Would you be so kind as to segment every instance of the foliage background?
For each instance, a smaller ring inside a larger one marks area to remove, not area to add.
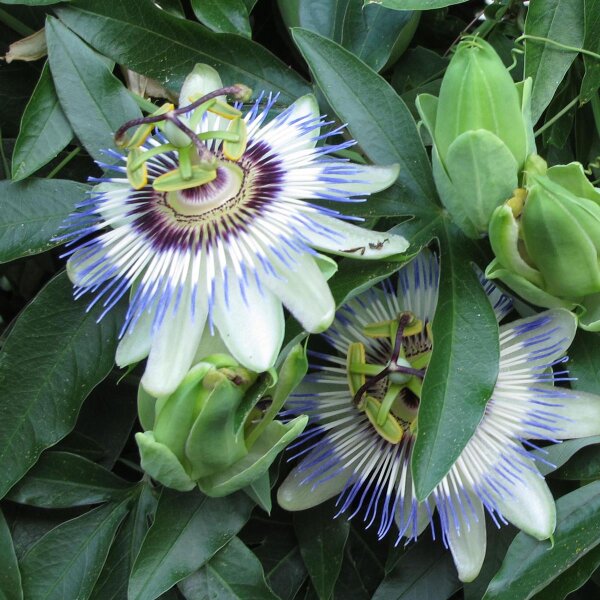
[[[493,317],[469,263],[486,264],[490,257],[487,244],[469,241],[452,225],[438,203],[426,150],[426,133],[415,125],[417,93],[437,93],[451,47],[462,32],[478,32],[492,43],[517,79],[533,76],[538,150],[551,164],[579,160],[597,180],[600,166],[600,63],[591,56],[540,42],[515,41],[524,33],[598,53],[600,49],[600,2],[596,0],[531,0],[528,8],[516,0],[499,0],[490,6],[478,1],[392,0],[365,6],[358,0],[159,0],[91,0],[1,0],[0,34],[4,47],[44,27],[49,55],[30,62],[16,61],[0,65],[0,316],[2,323],[0,366],[0,539],[0,598],[130,600],[228,598],[303,600],[539,598],[545,600],[597,596],[600,581],[600,471],[600,437],[557,446],[550,483],[558,502],[558,524],[554,546],[488,523],[488,552],[482,575],[462,588],[449,553],[426,533],[415,545],[394,547],[357,524],[333,518],[332,504],[292,515],[273,507],[268,493],[259,498],[262,508],[243,493],[220,499],[154,488],[141,474],[132,433],[139,429],[135,404],[138,372],[124,376],[112,366],[122,305],[96,325],[97,311],[86,312],[86,302],[75,302],[52,236],[88,188],[87,177],[102,174],[94,159],[107,160],[100,150],[113,146],[112,132],[147,104],[127,90],[125,67],[165,87],[147,94],[175,93],[194,63],[206,62],[219,70],[225,83],[244,82],[255,90],[280,91],[280,106],[314,89],[324,113],[348,125],[362,155],[375,163],[399,162],[403,168],[397,184],[358,208],[369,226],[395,227],[418,247],[436,238],[442,257],[441,299],[445,309],[434,325],[435,349],[428,380],[438,382],[424,393],[415,475],[423,492],[434,487],[469,438],[483,413],[485,392],[494,385],[498,352]],[[595,335],[580,332],[571,353],[571,369],[581,389],[600,392],[600,346]],[[357,265],[343,261],[332,285],[337,300],[397,270],[398,263]],[[271,472],[272,486],[288,468],[284,458]]]

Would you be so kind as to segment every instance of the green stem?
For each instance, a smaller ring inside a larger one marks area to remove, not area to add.
[[[26,37],[36,32],[35,30],[23,23],[5,10],[0,9],[0,22],[4,23],[4,24],[18,33]]]
[[[567,51],[585,54],[598,60],[600,60],[600,55],[589,50],[582,48],[567,45],[548,38],[526,34],[523,34],[514,41],[519,42],[525,40],[529,40],[543,42],[547,44],[555,46],[566,51]]]
[[[140,159],[132,161],[131,165],[131,169],[135,171],[137,169],[145,162],[152,157],[166,152],[178,150],[178,148],[172,144],[163,144],[146,150],[140,154]]]
[[[11,172],[9,164],[4,151],[3,139],[1,129],[0,131],[0,160],[1,158],[4,174],[6,179],[9,179],[11,175]]]
[[[538,130],[534,132],[534,136],[537,137],[547,129],[551,126],[569,111],[579,100],[579,95],[578,95],[550,119],[542,126]]]
[[[130,91],[130,94],[140,109],[150,114],[156,111],[159,107],[152,102],[135,93]]]
[[[77,147],[71,151],[57,166],[53,168],[47,176],[48,180],[52,178],[57,174],[81,151],[81,147]]]

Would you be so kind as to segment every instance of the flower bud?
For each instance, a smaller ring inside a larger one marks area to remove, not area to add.
[[[493,210],[510,196],[516,187],[527,156],[535,150],[530,111],[531,80],[515,85],[508,71],[491,45],[479,37],[467,37],[459,44],[442,81],[439,98],[426,94],[419,95],[417,102],[418,110],[433,140],[433,170],[437,188],[443,203],[464,232],[471,237],[478,237],[485,233]]]
[[[260,377],[237,364],[235,360],[226,355],[209,356],[192,368],[177,389],[166,397],[154,398],[141,387],[138,394],[139,420],[147,431],[136,434],[143,469],[156,480],[169,487],[183,491],[189,490],[198,485],[203,492],[212,496],[222,496],[246,487],[265,474],[278,453],[302,432],[307,423],[307,417],[299,417],[285,424],[273,420],[287,396],[306,372],[306,359],[302,348],[298,347],[290,352],[280,371],[280,378],[275,372],[267,373]],[[272,399],[269,410],[264,413],[259,407],[273,388]]]
[[[526,189],[520,191],[521,202],[515,202],[515,197],[495,210],[490,223],[490,241],[496,257],[485,272],[488,277],[501,279],[526,300],[537,305],[550,308],[562,306],[577,311],[582,328],[600,330],[597,312],[600,300],[594,296],[600,293],[600,191],[592,186],[579,163],[546,168],[546,163],[535,155],[528,161],[526,173]]]

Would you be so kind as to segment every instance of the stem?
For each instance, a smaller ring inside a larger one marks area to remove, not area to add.
[[[0,158],[2,162],[3,171],[6,179],[9,179],[11,176],[11,172],[9,164],[4,151],[3,139],[1,129],[0,131]]]
[[[201,161],[206,162],[211,162],[216,161],[216,157],[198,137],[196,133],[186,125],[172,113],[167,113],[166,117],[191,139]]]
[[[197,100],[190,104],[175,110],[175,114],[184,114],[193,110],[202,104],[210,100],[222,95],[237,95],[240,91],[240,87],[236,85],[221,88],[203,96]]]
[[[534,132],[534,137],[537,137],[561,118],[565,114],[579,101],[579,95],[578,95],[550,119],[542,126],[538,130]]]
[[[81,150],[81,147],[77,147],[71,151],[57,166],[53,168],[47,176],[48,180],[52,178],[66,166]]]
[[[582,48],[567,45],[548,38],[526,34],[524,34],[517,38],[516,38],[515,42],[519,42],[525,40],[529,40],[543,42],[545,43],[567,51],[585,54],[598,60],[600,60],[600,55],[589,50]]]
[[[130,95],[139,107],[142,110],[148,113],[152,113],[156,111],[159,107],[149,100],[135,93],[130,91]]]
[[[18,33],[26,37],[36,32],[31,28],[12,15],[6,11],[0,8],[0,21]]]

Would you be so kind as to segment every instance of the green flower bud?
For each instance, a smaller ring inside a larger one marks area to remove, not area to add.
[[[147,473],[162,484],[183,491],[191,489],[197,485],[208,495],[217,496],[225,495],[246,487],[265,474],[278,453],[302,432],[307,422],[307,417],[299,417],[285,424],[274,420],[288,395],[302,378],[307,368],[304,350],[299,346],[290,351],[280,370],[280,377],[273,371],[260,377],[237,364],[232,358],[226,355],[214,355],[206,358],[191,369],[175,392],[165,397],[153,398],[141,387],[138,394],[139,419],[146,431],[136,435],[142,466]],[[266,403],[270,406],[266,412],[258,407]]]
[[[442,81],[439,99],[424,93],[417,98],[417,107],[434,143],[432,156],[434,177],[442,201],[458,225],[471,237],[479,237],[485,233],[493,210],[507,199],[518,185],[520,173],[528,155],[535,151],[530,111],[531,80],[515,85],[508,71],[491,45],[479,37],[467,37],[459,44]]]
[[[597,300],[594,295],[600,294],[600,191],[592,186],[579,163],[546,168],[545,161],[534,155],[527,163],[526,176],[526,189],[521,190],[505,204],[494,211],[489,230],[490,241],[496,257],[485,272],[488,277],[501,279],[526,300],[537,305],[550,308],[561,306],[576,310],[580,317],[580,325],[588,329],[600,329],[600,323],[597,316],[590,318],[596,311]]]

